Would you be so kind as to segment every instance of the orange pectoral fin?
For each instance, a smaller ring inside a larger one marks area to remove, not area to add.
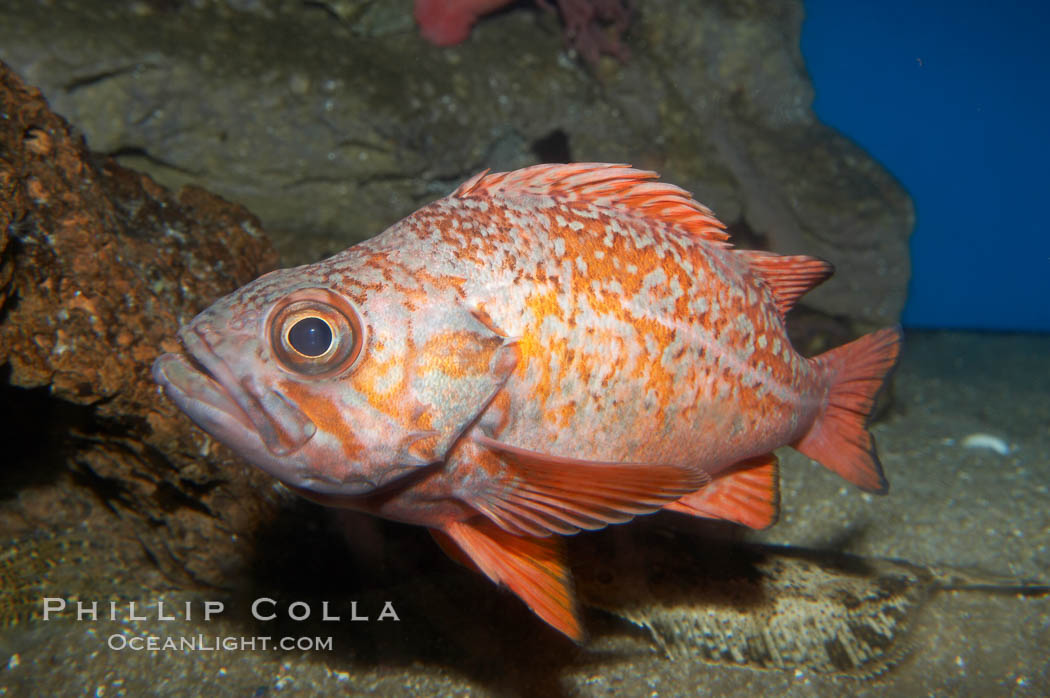
[[[576,533],[583,529],[592,530],[629,520],[637,515],[650,513],[704,486],[711,478],[702,470],[683,466],[639,463],[607,463],[547,455],[511,446],[481,435],[475,435],[472,440],[508,467],[506,477],[489,480],[483,490],[471,492],[469,503],[511,534],[538,536]]]
[[[709,485],[666,506],[667,510],[700,517],[727,520],[757,529],[767,528],[776,522],[779,512],[779,493],[778,460],[772,452],[736,464],[716,476]]]
[[[442,531],[455,546],[495,583],[505,585],[521,598],[532,611],[551,626],[578,642],[583,640],[584,634],[579,618],[569,570],[565,563],[564,541],[558,537],[539,538],[518,536],[508,533],[483,517],[477,517],[469,522],[452,522]]]

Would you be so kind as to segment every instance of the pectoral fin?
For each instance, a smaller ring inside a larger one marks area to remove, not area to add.
[[[720,473],[706,486],[666,506],[665,509],[694,516],[727,520],[753,528],[760,529],[770,526],[776,521],[779,513],[779,495],[778,460],[772,452],[739,463]]]
[[[473,435],[474,448],[489,452],[474,454],[482,458],[495,456],[504,467],[501,476],[488,479],[470,494],[469,503],[505,530],[516,535],[547,536],[553,534],[571,534],[629,520],[637,515],[650,513],[704,486],[710,478],[703,470],[682,466],[658,464],[597,462],[543,454],[512,446],[481,435]]]
[[[546,622],[575,641],[582,641],[584,636],[579,617],[570,573],[565,563],[564,542],[560,537],[535,538],[512,535],[483,517],[477,517],[468,522],[451,522],[440,532],[445,536],[435,536],[445,550],[452,544],[492,581],[506,586],[522,599],[530,609]],[[451,554],[454,558],[461,559],[459,555]]]
[[[417,421],[412,430],[424,436],[405,444],[399,457],[402,462],[432,463],[444,458],[453,444],[472,426],[501,390],[518,363],[519,354],[515,341],[502,335],[484,322],[490,320],[478,311],[451,305],[442,316],[431,318],[431,324],[447,328],[429,334],[421,340],[410,370],[411,394],[416,401]]]

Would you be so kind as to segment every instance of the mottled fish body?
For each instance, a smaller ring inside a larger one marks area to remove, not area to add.
[[[778,498],[775,448],[790,444],[870,492],[887,488],[865,423],[875,396],[898,354],[899,329],[885,329],[809,360],[794,351],[785,333],[784,316],[801,295],[831,274],[831,265],[813,258],[733,249],[712,213],[679,188],[657,181],[655,174],[613,164],[543,165],[507,173],[481,174],[369,240],[317,264],[272,272],[215,303],[179,332],[188,355],[164,355],[153,371],[169,396],[202,427],[256,465],[311,499],[429,527],[446,551],[514,590],[539,616],[575,639],[582,636],[559,536],[619,523],[663,508],[762,528],[776,520]]]

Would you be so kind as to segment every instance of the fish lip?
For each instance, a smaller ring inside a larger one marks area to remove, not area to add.
[[[234,421],[242,428],[254,433],[274,456],[282,457],[292,455],[306,444],[316,431],[316,425],[293,404],[276,391],[260,389],[253,381],[239,381],[230,367],[218,354],[201,331],[192,326],[179,331],[179,338],[186,354],[167,354],[157,359],[153,371],[155,380],[169,391],[173,388],[182,394],[175,402],[193,418],[197,403],[218,411]],[[166,373],[165,367],[172,367],[171,360],[164,357],[178,357],[182,360],[179,369],[183,372],[181,384]],[[237,444],[226,444],[238,450]],[[202,424],[206,431],[212,431]]]
[[[228,414],[242,424],[258,432],[258,428],[245,405],[250,400],[244,388],[239,385],[230,368],[215,352],[202,333],[190,328],[186,328],[179,332],[179,339],[186,352],[185,356],[190,366],[196,369],[230,400],[224,406],[233,406],[234,410],[229,410]]]
[[[229,391],[195,355],[188,353],[165,353],[156,359],[152,368],[153,379],[161,386],[168,397],[202,429],[231,448],[245,459],[304,496],[316,495],[338,499],[370,495],[379,484],[365,476],[351,477],[343,480],[314,471],[305,465],[296,463],[294,459],[279,457],[269,449],[252,421]]]
[[[254,427],[242,409],[230,395],[228,389],[217,380],[191,353],[165,353],[155,360],[152,367],[152,376],[174,403],[189,416],[199,423],[208,417],[200,408],[193,407],[193,403],[207,407],[235,420],[243,429],[254,432]],[[202,381],[197,386],[192,385],[192,381]],[[186,375],[178,376],[177,371],[181,371]],[[201,424],[206,431],[213,431]]]

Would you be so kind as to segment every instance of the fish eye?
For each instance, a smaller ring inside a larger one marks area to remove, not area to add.
[[[269,320],[270,345],[275,356],[286,369],[300,375],[314,377],[327,375],[344,370],[351,365],[360,353],[362,342],[361,324],[356,312],[347,302],[334,294],[323,289],[307,289],[294,292],[277,305]]]
[[[288,330],[286,341],[294,350],[306,357],[317,357],[322,355],[330,349],[334,339],[332,329],[325,320],[316,316],[310,316],[296,321]]]

